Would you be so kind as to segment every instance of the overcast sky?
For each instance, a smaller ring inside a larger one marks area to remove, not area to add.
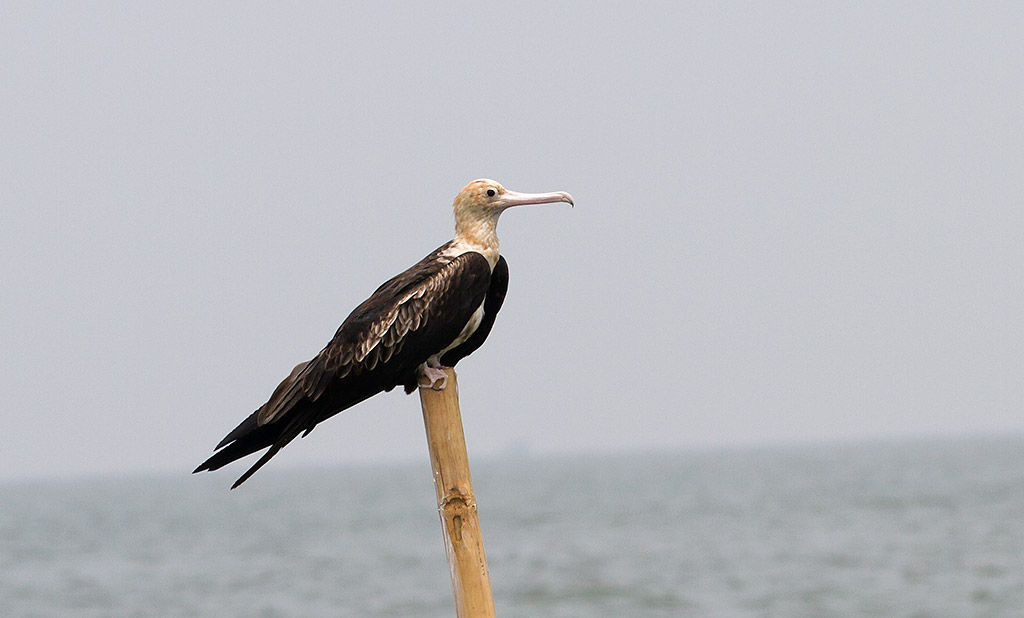
[[[186,474],[299,363],[318,352],[349,312],[381,283],[452,237],[451,198],[472,178],[491,177],[519,191],[570,191],[577,205],[537,206],[506,211],[498,231],[512,273],[508,298],[487,345],[460,365],[460,391],[471,456],[636,449],[1024,431],[1024,3],[983,3],[667,3],[641,8],[589,3],[498,7],[484,3],[29,3],[5,3],[0,21],[0,383],[3,436],[0,479],[160,471]],[[418,400],[392,391],[334,418],[278,455],[271,467],[427,458]],[[226,485],[246,468],[239,464],[222,473]]]

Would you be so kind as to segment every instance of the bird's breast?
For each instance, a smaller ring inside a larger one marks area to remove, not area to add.
[[[478,328],[484,316],[484,303],[482,302],[471,316],[465,326],[455,340],[445,348],[438,355],[439,357],[450,350],[455,348],[465,342]]]

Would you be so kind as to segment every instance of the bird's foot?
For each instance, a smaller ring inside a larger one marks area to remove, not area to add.
[[[437,391],[446,389],[448,376],[442,367],[434,367],[429,364],[424,364],[420,369],[420,377],[426,379],[426,384],[421,380],[419,383],[420,388],[431,388]]]

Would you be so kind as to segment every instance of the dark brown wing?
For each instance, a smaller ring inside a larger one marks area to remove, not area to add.
[[[503,256],[500,256],[491,275],[489,286],[484,302],[484,315],[478,327],[470,337],[460,345],[445,353],[440,360],[443,366],[454,367],[459,361],[475,351],[484,343],[492,328],[497,314],[500,310],[507,292],[509,277],[508,265]]]
[[[240,484],[300,433],[311,431],[316,424],[369,397],[407,382],[417,369],[428,357],[441,351],[455,339],[483,300],[488,289],[491,274],[486,258],[472,251],[451,259],[441,254],[443,247],[406,271],[385,283],[351,313],[325,348],[311,360],[296,366],[291,373],[275,390],[268,401],[224,438],[215,454],[195,470],[213,470],[265,447],[271,447],[235,485]]]

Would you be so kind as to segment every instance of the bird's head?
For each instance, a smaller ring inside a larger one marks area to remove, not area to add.
[[[488,179],[477,179],[465,186],[456,197],[454,203],[457,236],[475,237],[482,241],[489,240],[483,237],[495,236],[498,217],[506,209],[513,206],[564,202],[574,205],[572,197],[567,192],[533,193],[522,193],[506,189],[496,181]]]

